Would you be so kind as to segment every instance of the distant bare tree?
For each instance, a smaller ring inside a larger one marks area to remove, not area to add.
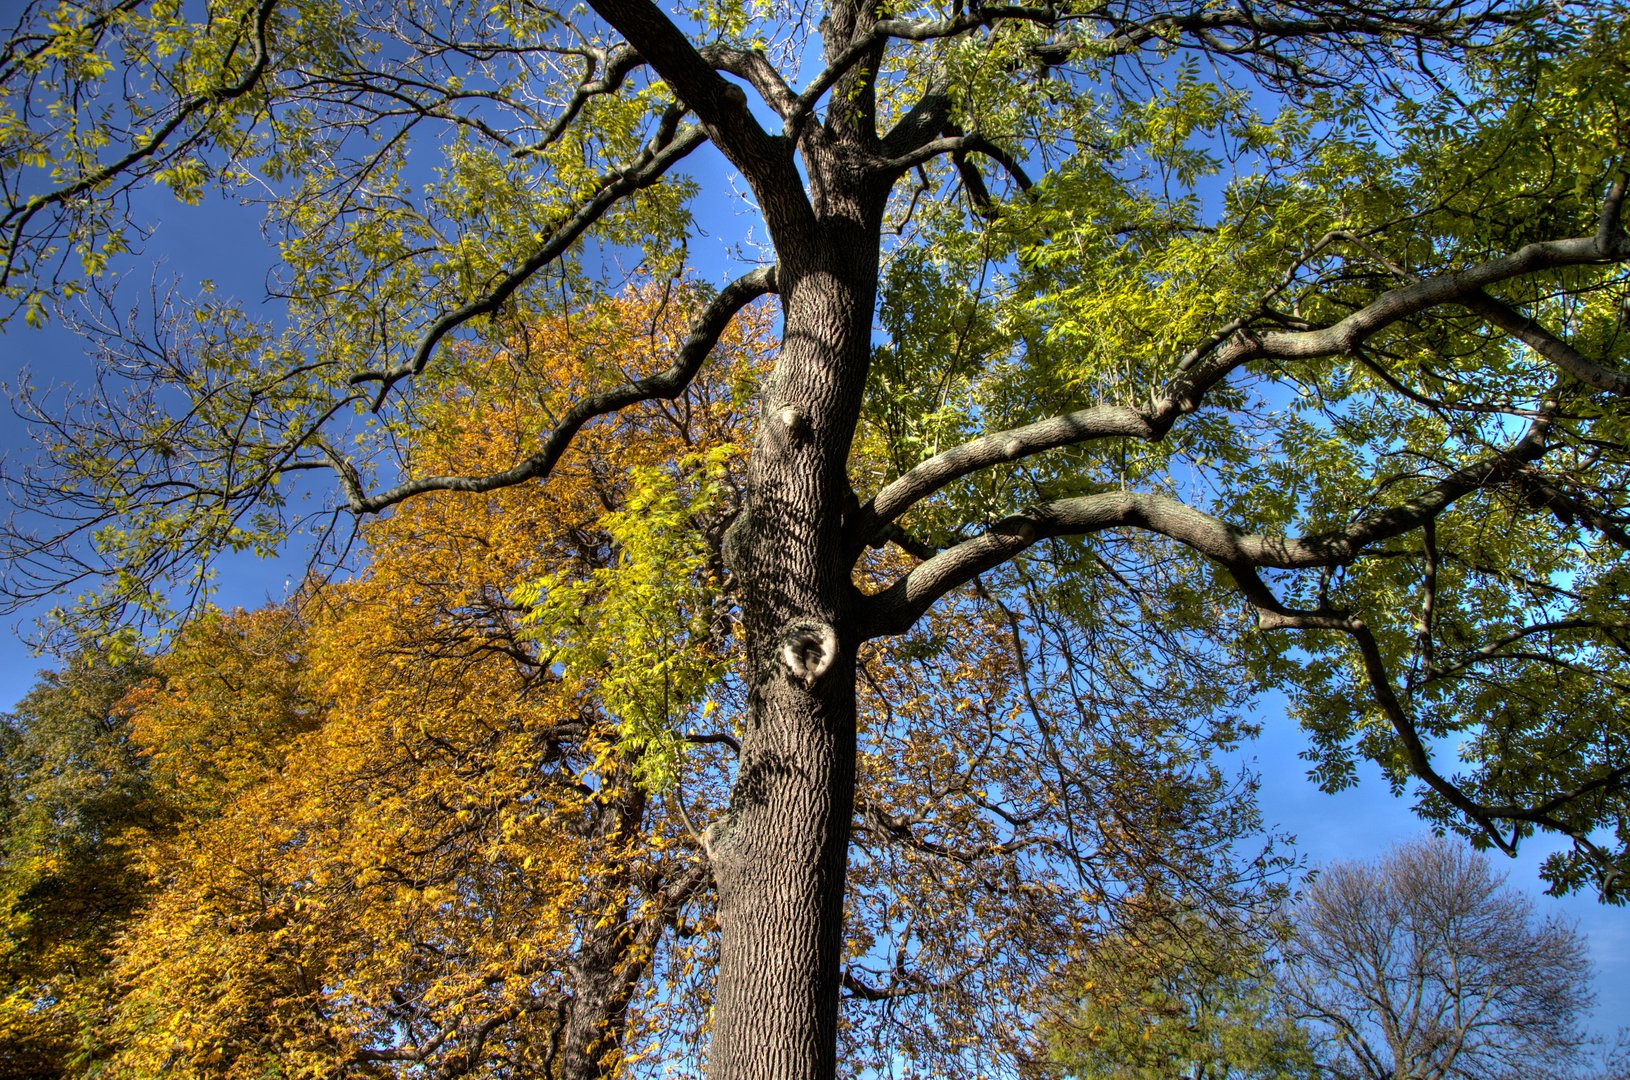
[[[1485,858],[1459,843],[1434,837],[1403,845],[1374,862],[1342,862],[1323,870],[1295,915],[1286,986],[1314,1033],[1326,1075],[1379,1080],[1477,1080],[1566,1075],[1582,1063],[1589,1040],[1576,1021],[1593,1003],[1585,941],[1574,927],[1554,917],[1537,918],[1531,900],[1507,887]]]

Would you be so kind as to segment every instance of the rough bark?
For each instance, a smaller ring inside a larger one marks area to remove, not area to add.
[[[812,187],[852,193],[850,199],[817,201],[818,219],[808,243],[781,249],[780,286],[785,316],[783,348],[762,404],[744,510],[726,538],[726,558],[741,583],[750,695],[739,770],[728,810],[706,835],[718,888],[721,949],[709,1070],[714,1080],[816,1080],[834,1075],[845,871],[855,780],[854,594],[842,526],[848,489],[845,470],[869,358],[883,192],[881,186],[820,173],[845,168],[833,153],[814,157]]]

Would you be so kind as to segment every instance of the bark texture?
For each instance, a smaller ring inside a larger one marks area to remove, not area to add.
[[[816,205],[817,221],[802,244],[781,246],[780,283],[785,317],[783,350],[765,395],[751,462],[746,506],[726,539],[726,557],[742,587],[751,694],[739,772],[727,813],[709,829],[708,842],[718,887],[721,952],[709,1070],[714,1078],[817,1080],[834,1074],[845,870],[855,783],[855,596],[845,550],[844,511],[850,498],[845,471],[869,359],[883,194],[851,175],[830,188],[852,196]],[[844,168],[834,155],[822,153],[811,170]]]

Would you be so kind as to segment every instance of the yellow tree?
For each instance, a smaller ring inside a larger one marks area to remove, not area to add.
[[[251,612],[204,611],[181,629],[167,651],[154,662],[155,677],[126,696],[133,736],[147,758],[154,785],[173,809],[169,828],[142,836],[135,848],[149,878],[150,901],[122,941],[113,976],[127,989],[133,977],[157,977],[168,992],[164,997],[125,994],[103,1037],[112,1045],[114,1075],[157,1073],[200,1062],[236,1064],[245,1058],[245,1041],[303,1047],[314,1039],[293,1008],[310,976],[303,958],[283,934],[285,901],[271,868],[289,836],[286,824],[244,814],[284,773],[299,737],[318,728],[324,711],[305,690],[306,626],[294,607],[282,605]],[[220,1027],[230,1018],[255,1033],[235,1040],[207,1039],[200,1034],[201,1017]]]
[[[729,378],[697,387],[669,409],[649,409],[586,441],[555,487],[510,489],[496,500],[451,493],[415,503],[367,530],[364,567],[348,582],[308,590],[298,609],[207,617],[184,633],[164,662],[166,682],[139,696],[137,725],[161,769],[183,787],[211,792],[166,858],[165,885],[121,957],[120,1075],[374,1074],[614,1076],[646,1025],[637,999],[654,964],[676,974],[707,915],[705,866],[683,825],[663,812],[661,794],[690,763],[683,740],[652,737],[655,718],[635,662],[569,626],[564,612],[546,624],[516,599],[547,566],[554,594],[590,604],[652,571],[638,538],[682,502],[686,527],[709,553],[727,515],[729,445],[764,347],[762,324],[746,323],[730,341]],[[641,364],[643,351],[663,349],[691,298],[646,291],[538,328],[535,337],[492,359],[470,361],[467,378],[428,409],[414,469],[479,468],[505,454],[599,363]],[[668,674],[717,670],[731,631],[728,618],[704,603],[672,627]],[[660,731],[706,735],[704,716],[724,714],[695,673],[688,696],[669,696]],[[695,603],[718,593],[717,567],[705,561],[690,568]],[[267,649],[253,630],[280,620],[292,636]],[[198,640],[239,646],[238,656],[191,647]],[[655,607],[631,614],[659,624],[677,616]],[[663,473],[657,464],[690,458],[694,465]],[[702,1002],[690,999],[691,1024],[701,1023]]]

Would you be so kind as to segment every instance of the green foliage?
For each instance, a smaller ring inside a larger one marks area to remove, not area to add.
[[[1429,531],[1391,546],[1384,557],[1285,581],[1287,601],[1302,606],[1326,602],[1364,614],[1409,719],[1429,744],[1438,746],[1460,790],[1489,805],[1537,805],[1550,792],[1599,790],[1624,739],[1622,697],[1629,671],[1622,640],[1623,540],[1617,517],[1586,519],[1579,509],[1622,487],[1629,464],[1618,410],[1487,326],[1447,313],[1376,342],[1344,362],[1312,365],[1296,374],[1290,402],[1262,398],[1272,423],[1257,466],[1230,478],[1224,505],[1233,515],[1304,524],[1304,532],[1338,527],[1368,507],[1409,499],[1446,471],[1468,465],[1522,433],[1546,386],[1561,406],[1542,478],[1462,500]],[[1388,161],[1358,147],[1329,147],[1321,155],[1320,174],[1341,180],[1345,244],[1378,275],[1423,275],[1487,258],[1550,234],[1592,232],[1608,175],[1624,161],[1623,124],[1609,118],[1630,112],[1622,71],[1626,51],[1622,18],[1567,23],[1556,54],[1498,48],[1479,58],[1463,86],[1402,107],[1399,154]],[[1296,712],[1314,738],[1308,756],[1321,783],[1332,789],[1355,782],[1357,760],[1373,759],[1400,791],[1418,774],[1355,649],[1340,635],[1309,635],[1292,653],[1260,640],[1253,662],[1266,678],[1296,689]],[[1607,266],[1535,276],[1500,297],[1569,330],[1572,346],[1613,367],[1630,357],[1620,306],[1626,284],[1622,268]],[[1564,815],[1573,828],[1596,829],[1619,851],[1629,839],[1613,797],[1603,791],[1575,802]],[[1336,317],[1351,304],[1346,281],[1314,292],[1297,285],[1285,299],[1316,318]],[[1544,872],[1557,890],[1577,888],[1590,878],[1592,859],[1579,850],[1553,855]],[[1420,807],[1429,818],[1489,840],[1438,793],[1422,788]],[[1398,387],[1418,396],[1423,408],[1400,408]],[[1533,823],[1518,823],[1512,836],[1530,835]]]
[[[61,673],[48,674],[0,722],[0,1076],[20,1078],[80,1074],[101,1052],[99,1033],[109,1001],[104,979],[117,938],[145,898],[147,883],[131,844],[132,838],[163,827],[170,815],[154,787],[120,702],[151,671],[145,658],[113,663],[93,650],[75,654]]]
[[[599,522],[613,545],[609,564],[580,578],[554,572],[517,588],[511,597],[529,610],[524,620],[527,637],[542,643],[567,680],[595,693],[618,724],[617,750],[633,759],[636,779],[653,792],[675,784],[684,760],[683,724],[700,706],[702,716],[710,715],[716,705],[703,699],[728,668],[728,658],[717,650],[713,630],[722,598],[714,558],[701,522],[720,507],[727,492],[726,464],[742,451],[729,443],[677,461],[674,468],[632,467],[624,507],[606,513]]]
[[[1124,935],[1089,944],[1063,981],[1064,1005],[1040,1028],[1050,1060],[1067,1076],[1090,1080],[1168,1080],[1174,1076],[1201,1080],[1299,1080],[1321,1075],[1314,1065],[1305,1032],[1297,1025],[1275,980],[1276,962],[1264,930],[1205,920],[1191,914],[1168,918],[1153,915]]]
[[[323,466],[368,482],[401,466],[394,450],[420,409],[462,378],[465,356],[490,355],[518,338],[569,289],[579,306],[604,289],[578,268],[582,252],[635,254],[656,275],[678,269],[695,184],[681,175],[643,186],[593,219],[579,221],[582,202],[604,194],[608,176],[642,153],[652,122],[672,106],[665,87],[650,84],[583,102],[577,122],[543,134],[538,104],[577,88],[577,64],[557,61],[557,42],[577,43],[568,19],[537,5],[417,3],[367,11],[337,0],[231,0],[202,8],[159,2],[63,4],[29,24],[37,33],[0,67],[0,168],[9,193],[0,206],[0,298],[36,325],[78,295],[106,305],[105,382],[68,402],[18,395],[41,423],[58,470],[40,484],[91,517],[75,534],[101,565],[121,567],[58,614],[84,626],[165,618],[167,598],[151,585],[166,577],[196,598],[212,588],[208,564],[221,551],[267,553],[307,523],[305,508],[290,504],[291,472]],[[202,285],[197,296],[154,298],[158,340],[137,340],[124,306],[112,304],[108,268],[138,240],[141,227],[114,208],[124,194],[144,186],[165,187],[184,203],[259,203],[276,255],[271,289],[289,303],[270,320]],[[474,351],[442,350],[410,402],[395,394],[385,409],[373,400],[387,374],[417,349],[427,324],[506,288],[506,302],[458,335]],[[174,500],[146,500],[150,486],[207,472],[213,478]],[[515,267],[552,249],[550,274],[505,286]],[[544,42],[535,52],[507,48],[513,40]]]

